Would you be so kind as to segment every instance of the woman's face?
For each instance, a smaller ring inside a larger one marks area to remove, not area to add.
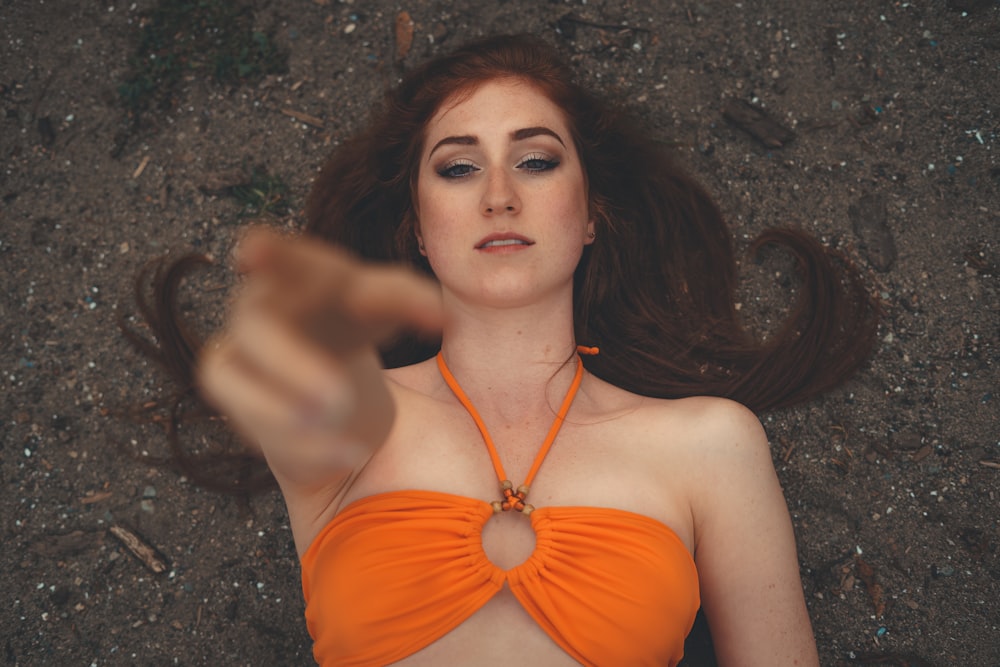
[[[503,79],[480,84],[472,93],[445,102],[427,125],[417,182],[418,236],[426,256],[446,292],[475,304],[510,306],[542,300],[560,292],[572,293],[572,277],[583,250],[593,239],[583,168],[562,110],[532,85],[521,80]]]

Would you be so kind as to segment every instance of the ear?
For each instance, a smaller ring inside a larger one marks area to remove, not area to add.
[[[598,195],[591,193],[588,207],[589,219],[586,226],[586,236],[585,245],[590,245],[594,243],[596,237],[597,227],[597,221],[602,220],[606,222],[607,218],[605,215],[606,207],[604,204],[604,199]]]
[[[404,213],[403,225],[411,228],[417,242],[419,253],[426,258],[427,255],[425,250],[423,237],[421,231],[419,217],[411,208]]]
[[[417,241],[419,251],[422,256],[427,257],[426,251],[422,234],[420,228],[419,223],[414,224],[414,234]]]

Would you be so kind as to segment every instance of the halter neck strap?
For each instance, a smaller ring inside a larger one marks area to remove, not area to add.
[[[473,419],[479,430],[487,447],[497,476],[502,486],[510,484],[492,439],[481,417],[448,368],[441,351],[436,359],[442,377]],[[583,375],[583,363],[578,353],[575,376],[565,396],[555,419],[541,447],[523,484],[524,492],[521,496],[521,501],[526,493],[553,443],[564,421],[581,383]],[[577,349],[579,353],[596,354],[596,348]]]

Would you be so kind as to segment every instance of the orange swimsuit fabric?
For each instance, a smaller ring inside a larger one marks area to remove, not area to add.
[[[566,653],[583,665],[674,665],[683,657],[683,642],[691,627],[700,602],[696,567],[684,544],[669,527],[649,517],[617,509],[594,507],[542,507],[527,516],[536,534],[536,548],[526,561],[506,571],[491,563],[484,551],[480,534],[494,510],[486,501],[432,491],[393,491],[363,498],[347,506],[324,528],[301,559],[307,627],[314,641],[314,657],[321,666],[372,666],[389,664],[411,655],[448,633],[477,611],[506,584],[533,619]]]
[[[683,657],[683,645],[699,606],[698,576],[692,557],[679,537],[668,526],[643,515],[611,508],[551,506],[536,509],[525,501],[535,476],[557,436],[583,378],[583,364],[578,355],[574,380],[523,484],[514,491],[486,425],[438,353],[440,373],[480,430],[506,501],[493,503],[434,491],[395,491],[368,496],[348,505],[318,535],[301,560],[308,632],[314,638],[314,656],[321,666],[380,666],[408,657],[450,632],[483,606],[506,585],[527,612],[557,645],[582,665],[675,665]],[[496,511],[521,511],[535,532],[535,550],[522,564],[505,570],[490,562],[482,546],[482,530]],[[597,349],[580,348],[580,353],[595,354]]]

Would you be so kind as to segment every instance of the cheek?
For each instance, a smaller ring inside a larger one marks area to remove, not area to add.
[[[418,191],[418,228],[426,243],[429,238],[438,238],[448,227],[447,221],[450,216],[449,205],[450,199],[433,190],[435,188],[423,188]]]
[[[557,219],[562,220],[572,230],[584,230],[589,220],[589,205],[585,189],[581,179],[573,178],[556,192],[553,192],[548,199],[552,208],[551,213]]]
[[[435,222],[447,215],[449,204],[453,206],[454,194],[444,187],[439,177],[434,174],[425,174],[422,170],[415,189],[415,205],[419,212],[418,217],[421,229],[426,234],[430,232],[430,228],[435,226]]]
[[[459,233],[463,226],[462,203],[457,193],[433,185],[417,185],[417,200],[418,212],[416,230],[423,247],[422,253],[427,259],[436,276],[446,275],[455,253],[447,251],[456,243],[460,243]]]

